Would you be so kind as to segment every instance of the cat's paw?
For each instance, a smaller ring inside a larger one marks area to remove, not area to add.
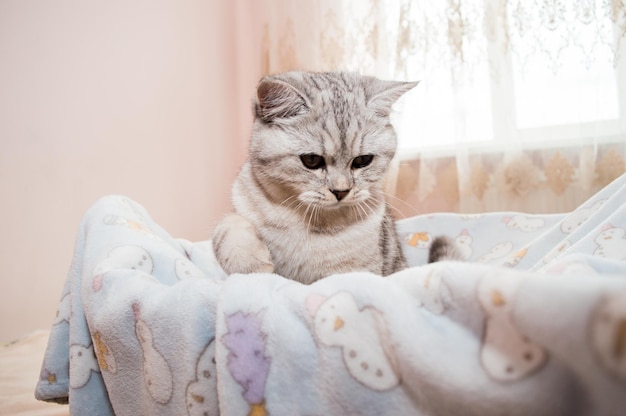
[[[221,221],[214,230],[212,241],[215,255],[219,263],[227,274],[240,273],[274,273],[274,267],[269,250],[265,244],[259,237],[253,224],[243,217],[237,214],[230,214]]]

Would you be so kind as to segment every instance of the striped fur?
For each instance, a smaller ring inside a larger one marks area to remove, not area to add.
[[[392,103],[417,84],[380,80],[348,73],[325,73],[292,72],[266,77],[260,81],[254,106],[255,118],[249,148],[249,157],[233,184],[233,204],[236,212],[217,225],[213,238],[217,259],[227,272],[271,271],[304,283],[310,283],[330,274],[354,271],[366,271],[386,275],[406,267],[392,220],[384,197],[383,178],[396,151],[396,137],[389,120]]]
[[[464,260],[463,254],[459,249],[455,241],[449,237],[445,236],[436,236],[429,249],[429,255],[428,262],[430,263],[449,260],[455,260],[459,261]]]

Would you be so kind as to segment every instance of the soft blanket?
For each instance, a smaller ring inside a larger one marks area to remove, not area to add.
[[[36,391],[39,400],[68,402],[73,415],[576,415],[626,415],[626,179],[624,175],[569,215],[529,215],[511,212],[474,215],[445,214],[413,217],[396,224],[411,268],[386,278],[363,272],[331,276],[308,286],[274,275],[224,275],[213,257],[210,242],[193,243],[173,238],[155,223],[141,206],[122,196],[103,197],[85,215],[78,234],[74,258],[53,326]],[[455,236],[469,261],[424,265],[429,244],[436,234]]]

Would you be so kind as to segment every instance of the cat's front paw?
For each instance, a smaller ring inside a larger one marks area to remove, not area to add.
[[[270,251],[265,244],[259,237],[253,224],[243,217],[237,214],[230,214],[221,221],[217,226],[214,231],[212,239],[214,252],[219,263],[227,274],[240,273],[274,273],[274,264],[272,263]]]

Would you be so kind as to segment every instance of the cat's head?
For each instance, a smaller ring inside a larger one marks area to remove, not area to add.
[[[396,151],[396,136],[389,119],[392,105],[403,94],[414,87],[417,83],[386,81],[350,73],[332,72],[328,73],[290,72],[263,78],[258,85],[255,103],[255,119],[250,146],[250,163],[254,175],[264,188],[269,197],[281,204],[288,199],[293,205],[310,206],[332,209],[366,203],[373,196],[381,198],[383,177]]]

